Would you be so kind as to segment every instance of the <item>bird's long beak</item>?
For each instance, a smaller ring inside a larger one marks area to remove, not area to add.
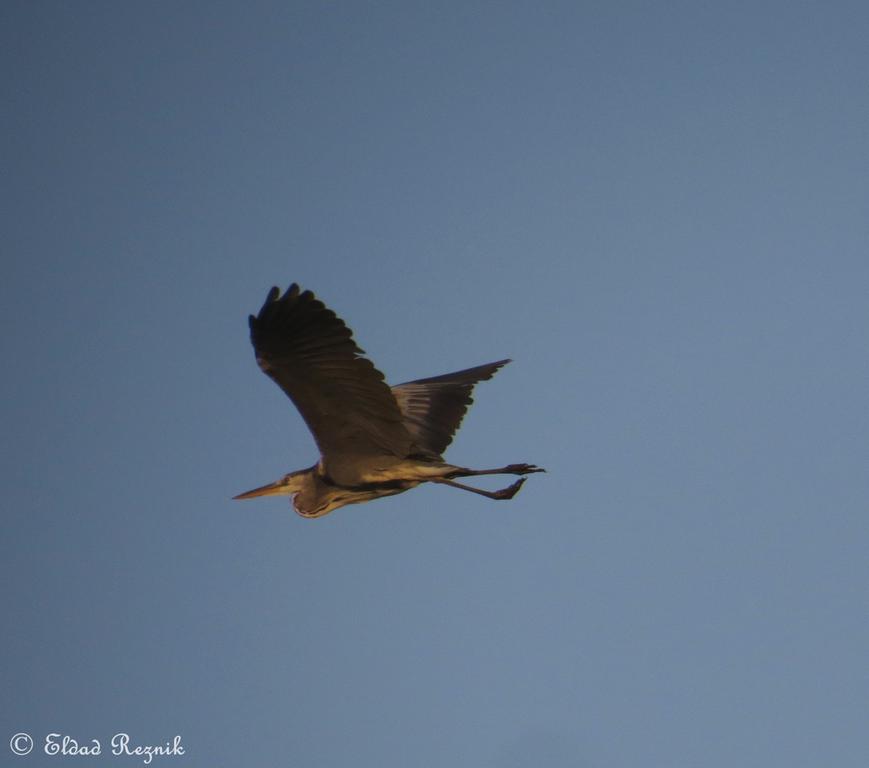
[[[278,481],[256,488],[233,497],[234,500],[244,500],[263,496],[278,495],[287,495],[286,485],[281,481]]]

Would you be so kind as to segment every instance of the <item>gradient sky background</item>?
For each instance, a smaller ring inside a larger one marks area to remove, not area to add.
[[[863,2],[430,3],[4,2],[0,11],[3,113],[2,447],[2,762],[22,766],[141,764],[140,758],[11,757],[6,744],[16,731],[68,734],[84,742],[126,731],[140,744],[159,744],[180,733],[189,755],[153,762],[162,766],[606,766],[763,766],[865,768],[869,754],[869,250],[869,7]],[[477,401],[447,457],[479,468],[526,460],[549,468],[508,504],[437,486],[305,521],[282,499],[239,503],[229,497],[315,461],[314,444],[290,402],[256,367],[245,324],[272,284],[310,287],[351,324],[357,339],[393,383],[512,356],[515,362],[477,389]]]

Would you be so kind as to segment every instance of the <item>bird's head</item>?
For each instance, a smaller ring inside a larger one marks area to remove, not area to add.
[[[256,488],[233,497],[236,500],[242,500],[266,496],[274,496],[285,495],[294,496],[305,489],[310,480],[311,469],[288,473],[275,482]]]
[[[287,495],[291,496],[294,509],[301,516],[307,518],[321,517],[335,509],[346,504],[368,499],[351,493],[350,497],[341,489],[334,488],[324,483],[319,479],[316,465],[307,469],[289,473],[273,483],[256,488],[233,497],[240,500],[265,496],[276,496]]]

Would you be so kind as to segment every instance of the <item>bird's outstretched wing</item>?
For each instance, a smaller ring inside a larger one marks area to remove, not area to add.
[[[293,283],[282,297],[278,288],[272,288],[258,315],[249,317],[252,341],[260,368],[279,385],[294,403],[311,431],[327,466],[331,457],[336,462],[340,456],[355,455],[375,456],[390,455],[405,457],[411,452],[412,438],[404,425],[399,407],[383,376],[363,354],[354,341],[350,328],[309,291],[300,291],[299,286]]]
[[[392,387],[392,392],[404,417],[404,423],[417,447],[424,453],[440,456],[450,443],[468,408],[473,402],[471,395],[474,386],[477,382],[490,379],[496,371],[511,360],[506,359],[492,363],[440,376],[408,382]]]

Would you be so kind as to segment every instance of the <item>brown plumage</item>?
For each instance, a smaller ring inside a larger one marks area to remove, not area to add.
[[[314,436],[322,458],[314,467],[285,475],[281,480],[234,497],[238,499],[267,495],[292,495],[295,510],[304,517],[319,517],[339,507],[402,492],[430,480],[498,499],[512,498],[524,482],[524,478],[494,493],[454,482],[454,478],[485,474],[527,474],[544,470],[528,464],[516,464],[491,470],[472,470],[447,464],[442,458],[472,401],[471,394],[476,382],[489,379],[508,359],[444,375],[409,382],[389,388],[383,377],[355,343],[348,326],[309,291],[301,291],[295,283],[282,296],[277,288],[272,288],[258,315],[248,318],[258,365],[293,401]]]

